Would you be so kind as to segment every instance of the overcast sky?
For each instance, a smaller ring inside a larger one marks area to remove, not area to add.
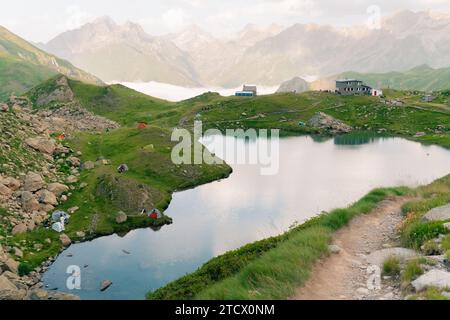
[[[132,21],[140,23],[148,33],[156,35],[181,30],[185,25],[196,24],[217,35],[222,35],[236,31],[250,22],[262,26],[274,23],[286,26],[296,23],[305,23],[314,22],[322,24],[343,25],[349,25],[357,23],[364,23],[368,18],[367,9],[376,5],[380,10],[382,15],[387,15],[399,10],[409,9],[415,11],[428,10],[450,12],[450,0],[444,0],[125,0],[16,0],[12,1],[0,0],[0,24],[28,40],[45,42],[63,31],[76,28],[100,16],[108,15],[118,22]]]

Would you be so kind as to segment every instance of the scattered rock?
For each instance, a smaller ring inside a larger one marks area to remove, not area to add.
[[[24,180],[24,190],[27,191],[34,192],[39,190],[42,189],[45,183],[41,176],[38,174],[33,172],[29,172],[26,176]]]
[[[390,257],[394,256],[398,258],[399,260],[404,261],[418,256],[417,252],[413,250],[404,248],[388,248],[375,251],[366,256],[366,259],[368,263],[382,267],[384,261]]]
[[[429,211],[423,216],[423,220],[426,221],[442,221],[449,220],[450,218],[450,203],[447,204],[443,206],[434,208]]]
[[[25,292],[24,290],[20,290],[7,278],[3,275],[0,275],[0,300],[21,300],[25,296]]]
[[[418,132],[413,136],[416,138],[422,137],[426,135],[426,133],[424,132]]]
[[[3,178],[0,177],[0,184],[2,184],[7,187],[13,191],[15,191],[19,189],[21,185],[21,183],[20,181],[16,179],[11,177]]]
[[[4,262],[6,269],[7,270],[15,274],[18,274],[19,262],[16,261],[10,258]]]
[[[29,191],[25,191],[21,193],[21,203],[22,207],[25,212],[30,212],[37,211],[40,209],[40,205],[38,201],[33,194]]]
[[[15,247],[14,250],[14,255],[20,258],[23,258],[23,254],[22,250],[18,249],[20,248]]]
[[[127,216],[124,212],[120,211],[116,217],[116,219],[115,219],[117,223],[122,224],[120,223],[124,223],[126,222],[128,217]]]
[[[101,283],[100,287],[100,291],[104,291],[108,289],[112,284],[113,283],[109,280],[103,280]]]
[[[59,196],[65,192],[67,192],[69,189],[69,187],[63,184],[57,183],[53,183],[49,184],[47,189],[51,192],[58,196]]]
[[[79,179],[75,176],[73,175],[69,175],[71,176],[67,177],[66,182],[70,184],[76,183],[78,180]]]
[[[23,233],[27,232],[28,229],[26,225],[21,223],[21,224],[16,225],[12,230],[12,235],[22,234]]]
[[[70,214],[74,214],[75,212],[79,210],[79,207],[73,207],[69,208],[67,212]]]
[[[329,252],[333,254],[338,254],[340,253],[342,249],[339,246],[335,245],[329,245],[328,248]]]
[[[34,138],[29,138],[25,140],[25,143],[32,148],[46,154],[51,155],[53,154],[56,148],[56,144],[53,139],[49,139],[42,137],[36,137]]]
[[[92,161],[87,161],[82,164],[82,170],[91,170],[95,168],[95,163]]]
[[[70,238],[65,234],[61,234],[59,238],[64,247],[66,247],[70,246],[72,242]]]
[[[2,184],[0,184],[0,197],[2,197],[8,199],[10,198],[13,192],[11,189],[6,186]]]
[[[445,271],[436,269],[434,269],[427,272],[412,282],[412,286],[414,287],[416,291],[420,291],[426,288],[431,287],[436,287],[441,289],[450,288],[450,272]]]
[[[59,205],[55,194],[47,190],[41,190],[39,193],[39,201],[40,203],[49,204],[53,206]]]
[[[33,300],[47,300],[49,296],[49,295],[48,291],[41,289],[34,289],[36,290],[32,290],[30,294],[30,299]]]
[[[77,231],[79,232],[76,232],[76,236],[80,238],[84,238],[85,237],[85,233],[81,231]]]
[[[352,131],[352,127],[349,126],[341,121],[334,118],[322,112],[318,112],[308,121],[309,125],[316,128],[332,134],[338,134],[347,133]]]
[[[443,225],[450,233],[450,222],[446,223]]]

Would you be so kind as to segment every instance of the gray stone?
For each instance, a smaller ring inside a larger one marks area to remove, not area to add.
[[[109,280],[103,280],[101,283],[100,287],[100,291],[104,291],[108,289],[112,284],[113,283]]]
[[[12,230],[12,235],[22,234],[23,233],[27,232],[28,229],[26,225],[21,223],[21,224],[16,225]]]
[[[26,176],[24,182],[24,189],[25,191],[34,192],[39,190],[42,189],[45,183],[41,176],[38,174],[33,172],[29,172]]]
[[[30,295],[30,299],[33,300],[47,300],[49,296],[49,295],[48,291],[41,289],[36,289],[32,291],[31,291]]]
[[[6,260],[4,264],[5,264],[6,270],[7,270],[11,272],[17,274],[18,272],[19,263],[16,261],[10,258]]]
[[[368,263],[382,267],[385,260],[393,256],[397,257],[399,260],[404,261],[418,256],[417,252],[411,249],[401,248],[386,248],[379,250],[375,251],[366,256],[366,259]]]
[[[41,190],[38,195],[39,195],[39,202],[45,204],[49,204],[53,206],[59,205],[55,194],[49,191],[44,189],[45,190]],[[50,210],[45,210],[48,211]]]
[[[340,253],[342,249],[339,246],[335,245],[329,245],[328,248],[329,252],[333,254],[338,254]]]
[[[8,199],[10,198],[13,192],[11,189],[6,186],[2,184],[0,184],[0,197],[2,197]]]
[[[95,163],[92,161],[87,161],[82,164],[82,169],[85,170],[91,170],[95,168]]]
[[[57,183],[53,183],[49,184],[47,189],[51,192],[58,196],[59,196],[65,192],[67,192],[69,189],[69,187],[63,184]]]
[[[29,212],[37,211],[40,209],[40,205],[38,201],[30,191],[25,191],[21,193],[21,204],[24,211]]]
[[[423,216],[423,220],[426,221],[442,221],[449,220],[450,218],[450,203],[447,204],[443,206],[434,208],[429,211]]]
[[[60,240],[64,247],[66,247],[70,246],[71,242],[71,239],[65,234],[61,234],[59,238],[60,238]]]
[[[445,271],[436,269],[434,269],[427,272],[412,282],[412,286],[414,287],[416,291],[420,291],[429,287],[435,287],[441,289],[450,288],[450,272]]]
[[[25,291],[24,290],[20,290],[7,278],[3,275],[0,275],[0,300],[19,300],[23,299],[25,295]]]
[[[443,225],[450,233],[450,222],[446,223]]]
[[[32,148],[36,150],[49,155],[53,154],[56,148],[56,144],[53,139],[49,139],[42,137],[36,137],[34,138],[29,138],[25,140],[25,143]]]
[[[116,219],[115,219],[117,223],[122,224],[120,223],[124,223],[126,222],[128,217],[127,216],[124,212],[120,211],[116,217]]]

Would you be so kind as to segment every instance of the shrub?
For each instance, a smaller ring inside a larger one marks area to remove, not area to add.
[[[423,270],[420,263],[422,261],[419,259],[415,259],[410,261],[406,264],[401,276],[402,287],[405,288],[409,286],[409,284],[419,276],[423,274]]]
[[[422,223],[417,221],[407,225],[403,231],[402,236],[402,240],[404,245],[417,249],[418,249],[427,241],[437,237],[441,234],[445,234],[448,232],[442,224],[441,222],[434,222]]]
[[[443,251],[445,251],[450,250],[450,235],[448,236],[447,236],[442,240],[441,247]]]
[[[383,274],[385,275],[392,276],[396,276],[400,274],[400,262],[398,258],[394,256],[392,256],[388,258],[383,262]]]
[[[421,248],[424,255],[438,255],[442,253],[442,252],[438,243],[437,243],[433,240],[428,240]]]
[[[19,264],[18,271],[20,276],[24,276],[29,274],[32,270],[33,272],[33,268],[30,264],[23,262]]]

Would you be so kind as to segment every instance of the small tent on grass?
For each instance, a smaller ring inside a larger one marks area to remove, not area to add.
[[[63,211],[56,211],[52,213],[52,221],[57,223],[60,222],[61,222],[61,218],[63,218],[65,224],[67,224],[69,223],[70,215],[67,213]]]
[[[141,123],[138,123],[137,128],[139,129],[143,129],[147,128],[147,123],[143,122],[139,122]]]
[[[121,164],[117,169],[117,170],[119,173],[123,173],[129,171],[129,169],[127,165],[125,164]]]
[[[158,219],[162,217],[162,213],[157,209],[156,208],[152,209],[153,210],[147,212],[147,216],[152,219]]]

